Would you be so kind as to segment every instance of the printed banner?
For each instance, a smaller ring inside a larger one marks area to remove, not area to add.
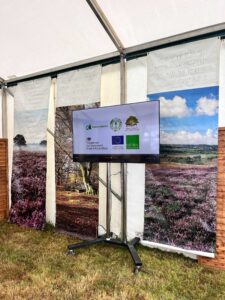
[[[58,75],[57,80],[57,107],[70,106],[76,104],[88,104],[98,102],[100,98],[101,71],[101,66],[99,65],[63,73]]]
[[[203,41],[195,42],[160,50],[160,66],[166,66],[166,73],[164,67],[158,68],[153,78],[149,75],[148,88],[148,96],[150,100],[160,99],[160,165],[146,165],[146,187],[144,240],[180,247],[184,249],[206,252],[215,252],[216,204],[218,129],[218,99],[219,95],[218,78],[219,44],[217,39],[209,39]],[[149,70],[159,63],[158,56],[155,51],[149,54],[148,66]],[[163,81],[167,73],[167,81]],[[214,53],[210,58],[208,53]]]
[[[94,163],[79,163],[73,162],[72,139],[72,111],[81,109],[99,107],[99,103],[94,103],[92,104],[59,107],[56,109],[55,132],[55,157],[56,161],[55,165],[56,175],[56,192],[57,206],[56,225],[58,229],[65,231],[74,233],[81,238],[94,238],[97,236],[98,226],[98,164]]]
[[[18,84],[13,90],[15,102],[14,131],[14,141],[13,158],[12,177],[11,196],[12,204],[9,216],[12,223],[33,227],[40,230],[43,226],[45,221],[46,176],[46,139],[49,95],[50,91],[51,77],[41,79]]]
[[[195,42],[189,43],[153,51],[148,54],[147,64],[148,72],[148,94],[160,93],[163,92],[181,90],[213,86],[218,86],[219,58],[220,39],[216,37],[217,38],[206,39]]]

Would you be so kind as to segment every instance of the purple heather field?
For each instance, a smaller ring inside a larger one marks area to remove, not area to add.
[[[11,189],[12,195],[12,206],[10,211],[9,218],[11,222],[16,224],[34,228],[37,229],[42,229],[44,225],[45,219],[45,208],[46,186],[46,151],[33,151],[25,150],[25,146],[23,150],[14,150],[13,168],[12,177],[12,185]]]
[[[146,184],[145,217],[145,223],[144,238],[151,241],[180,247],[191,250],[197,250],[207,252],[214,252],[215,242],[216,185],[217,175],[217,158],[216,146],[212,146],[215,148],[204,149],[204,154],[201,153],[202,149],[192,151],[191,155],[186,152],[185,156],[177,153],[175,156],[170,147],[170,153],[162,155],[161,165],[146,165]],[[193,152],[199,152],[195,156]]]

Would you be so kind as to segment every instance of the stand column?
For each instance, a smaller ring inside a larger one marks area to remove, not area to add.
[[[112,208],[111,201],[111,168],[111,163],[107,163],[107,189],[106,206],[106,237],[109,238],[110,238],[111,234],[110,234],[111,216],[111,206]]]
[[[125,244],[127,241],[127,164],[125,163],[121,163],[121,239]]]

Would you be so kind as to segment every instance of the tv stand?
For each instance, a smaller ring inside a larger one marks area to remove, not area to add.
[[[109,244],[115,246],[123,247],[127,248],[133,260],[135,266],[134,269],[134,273],[138,273],[142,267],[142,263],[136,250],[135,247],[139,242],[141,238],[136,237],[129,242],[124,242],[120,240],[112,238],[113,234],[110,235],[112,236],[108,238],[106,235],[101,236],[94,240],[81,242],[82,243],[68,245],[68,255],[70,255],[74,254],[76,249],[78,249],[88,247],[97,244],[104,243]]]
[[[138,237],[133,238],[131,241],[127,242],[127,207],[126,186],[127,166],[125,163],[121,163],[121,187],[122,185],[121,194],[121,216],[122,232],[121,239],[114,239],[113,234],[110,230],[111,208],[111,164],[107,162],[107,188],[106,219],[106,234],[97,238],[97,239],[89,241],[85,241],[80,243],[68,245],[68,249],[67,254],[74,254],[76,249],[88,247],[97,244],[106,243],[114,246],[123,247],[127,248],[133,260],[134,264],[134,273],[137,274],[141,270],[142,264],[135,246],[140,242],[140,238]]]

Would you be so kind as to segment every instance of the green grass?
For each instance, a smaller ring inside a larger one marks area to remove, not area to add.
[[[73,299],[77,300],[82,299],[88,300],[101,299],[167,299],[225,299],[225,272],[203,268],[193,261],[184,257],[145,248],[140,246],[138,250],[143,263],[143,271],[136,276],[132,273],[133,264],[128,252],[124,249],[113,248],[108,245],[100,245],[80,250],[73,256],[66,256],[67,245],[74,242],[73,238],[56,233],[50,226],[44,231],[37,231],[26,229],[0,222],[0,299],[33,299]]]

